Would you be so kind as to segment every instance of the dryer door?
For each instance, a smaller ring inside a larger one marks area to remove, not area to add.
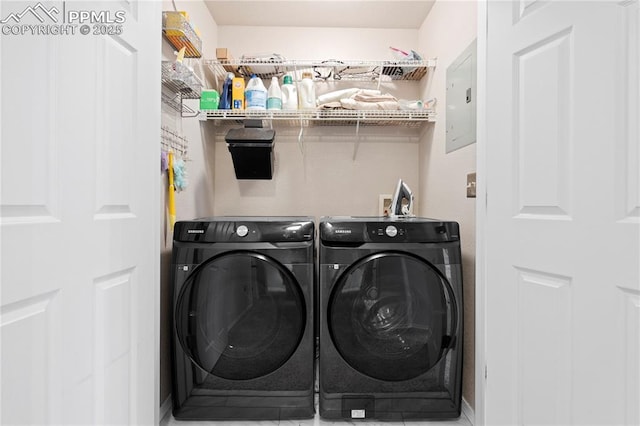
[[[452,343],[457,324],[457,310],[452,288],[440,271],[424,260],[408,253],[386,252],[368,256],[355,263],[340,276],[333,289],[328,306],[328,328],[335,347],[346,362],[359,372],[374,378],[387,381],[398,381],[411,379],[428,371],[441,360]]]
[[[179,342],[192,361],[205,371],[219,377],[232,380],[245,380],[264,376],[278,369],[288,360],[300,343],[305,327],[306,311],[302,292],[295,278],[289,270],[275,260],[265,255],[248,251],[232,251],[212,258],[198,267],[188,279],[178,298],[175,314],[175,324]]]

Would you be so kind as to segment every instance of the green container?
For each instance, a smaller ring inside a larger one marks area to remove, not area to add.
[[[200,110],[217,110],[219,106],[220,97],[218,92],[215,90],[202,90],[201,94],[200,103]]]

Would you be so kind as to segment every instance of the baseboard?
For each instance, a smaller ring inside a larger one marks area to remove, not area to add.
[[[166,425],[169,423],[170,417],[171,416],[172,406],[171,395],[169,395],[161,405],[159,411],[160,425]]]
[[[475,425],[475,414],[473,409],[463,397],[462,400],[461,412],[467,417],[471,424],[471,425]]]

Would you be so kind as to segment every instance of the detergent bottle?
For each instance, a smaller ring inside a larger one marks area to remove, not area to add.
[[[271,84],[268,91],[267,104],[267,109],[274,110],[281,110],[283,102],[282,101],[282,92],[277,77],[273,75],[272,79]]]
[[[291,75],[285,75],[283,79],[283,85],[281,86],[282,100],[282,109],[287,110],[298,110],[298,100],[297,87],[293,84]]]
[[[303,110],[316,109],[316,100],[315,87],[312,74],[311,72],[304,72],[302,75],[302,79],[300,83],[299,96],[299,109]]]
[[[251,110],[265,110],[267,105],[267,90],[260,78],[253,74],[250,79],[246,86],[245,95],[246,109]]]

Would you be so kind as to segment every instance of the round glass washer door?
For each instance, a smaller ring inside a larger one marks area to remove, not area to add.
[[[428,371],[438,363],[450,346],[456,326],[457,310],[451,286],[441,272],[428,262],[411,254],[396,252],[383,252],[365,257],[352,265],[340,276],[331,294],[328,309],[328,326],[333,343],[342,357],[351,367],[368,376],[385,381],[399,381],[412,379]]]
[[[265,255],[248,251],[232,251],[212,258],[198,267],[188,278],[178,298],[175,313],[175,325],[178,339],[182,348],[192,361],[202,369],[218,377],[233,380],[247,380],[264,376],[275,371],[287,361],[298,347],[305,329],[306,313],[303,295],[295,278],[289,270],[277,261]]]

